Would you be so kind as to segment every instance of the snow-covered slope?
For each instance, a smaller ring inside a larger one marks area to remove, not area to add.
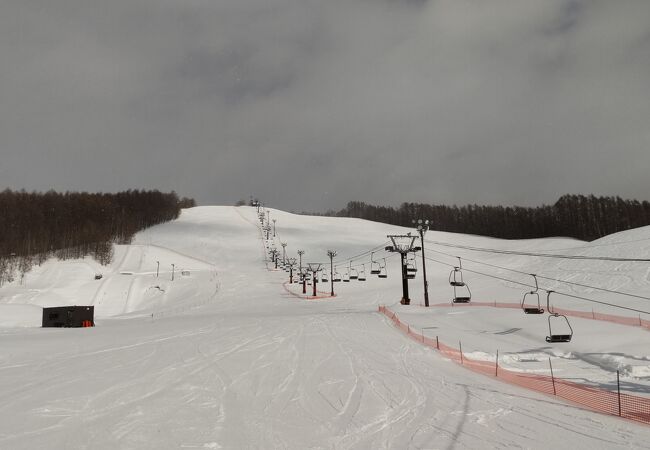
[[[412,306],[398,305],[401,294],[397,258],[387,258],[389,279],[369,277],[366,283],[337,283],[337,298],[309,302],[288,294],[283,286],[289,274],[269,269],[255,208],[201,207],[185,210],[178,220],[140,232],[132,246],[118,247],[113,265],[100,269],[92,261],[48,262],[28,275],[22,284],[11,284],[0,289],[1,310],[59,304],[95,304],[98,324],[94,329],[46,329],[12,326],[11,319],[0,320],[0,448],[371,448],[648,448],[650,427],[598,414],[467,371],[403,336],[376,309],[385,303],[421,327],[452,342],[462,340],[464,351],[487,358],[497,349],[507,356],[502,362],[520,370],[543,370],[535,363],[551,356],[559,360],[558,371],[604,385],[617,367],[641,395],[646,389],[650,333],[639,329],[589,320],[572,321],[576,335],[571,344],[545,344],[545,324],[514,310],[482,308],[422,308],[422,281],[419,274],[411,283]],[[410,230],[354,219],[297,216],[270,209],[271,217],[276,219],[276,246],[285,241],[288,256],[305,249],[304,262],[326,262],[326,249],[338,250],[339,270],[349,257],[385,243],[387,234]],[[508,255],[484,255],[432,246],[431,248],[496,265],[649,296],[647,265],[630,263],[608,266],[598,261],[555,260]],[[644,227],[588,244],[566,238],[512,241],[430,232],[426,239],[483,247],[579,254],[638,256],[650,254],[650,230]],[[467,274],[475,300],[519,301],[526,288],[491,278]],[[432,263],[429,267],[431,303],[450,302],[449,267]],[[649,304],[640,298],[609,299],[639,309]],[[592,305],[564,297],[560,306],[588,310]],[[25,310],[16,313],[16,325],[32,325]],[[564,286],[587,297],[601,298],[602,293]],[[453,263],[454,259],[430,252],[430,257]],[[369,255],[353,263],[369,264]],[[101,270],[104,278],[94,281],[94,274]],[[288,288],[299,294],[298,285]]]

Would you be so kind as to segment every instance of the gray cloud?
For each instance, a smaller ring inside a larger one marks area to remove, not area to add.
[[[0,187],[35,189],[116,190],[141,187],[174,190],[205,203],[229,203],[253,193],[275,207],[298,210],[338,209],[351,199],[386,204],[414,201],[441,203],[550,203],[565,192],[649,198],[650,138],[650,5],[647,1],[509,0],[222,0],[217,2],[168,0],[114,0],[110,2],[79,0],[8,0],[0,4]]]

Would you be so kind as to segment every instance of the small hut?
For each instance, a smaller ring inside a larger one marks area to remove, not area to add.
[[[42,327],[94,327],[94,306],[64,306],[62,307],[43,307]]]

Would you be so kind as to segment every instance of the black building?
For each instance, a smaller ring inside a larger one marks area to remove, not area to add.
[[[42,327],[90,327],[94,326],[94,306],[66,306],[62,307],[43,307]]]

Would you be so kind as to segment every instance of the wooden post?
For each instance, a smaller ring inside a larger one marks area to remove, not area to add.
[[[498,365],[499,351],[498,348],[496,353],[495,368],[495,377],[498,377]]]
[[[461,364],[463,364],[463,359],[462,344],[460,340],[459,342],[459,348],[460,352]]]
[[[549,356],[549,363],[551,374],[553,389],[553,394],[556,395],[556,389],[554,379],[553,369],[552,366],[551,359]]]
[[[439,350],[440,349],[439,344],[439,339],[437,335],[436,338],[436,348]]]

